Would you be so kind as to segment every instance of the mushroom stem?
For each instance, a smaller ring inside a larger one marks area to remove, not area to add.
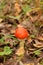
[[[25,40],[21,40],[20,43],[20,47],[24,47]]]

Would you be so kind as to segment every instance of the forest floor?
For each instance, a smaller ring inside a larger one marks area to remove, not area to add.
[[[0,0],[0,65],[43,65],[43,1],[41,0]],[[23,41],[20,39],[16,38],[15,33],[16,28],[20,27],[18,26],[21,26],[25,28],[28,32],[28,36],[29,35],[26,39],[23,39]]]

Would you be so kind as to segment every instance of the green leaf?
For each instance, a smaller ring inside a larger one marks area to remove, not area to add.
[[[31,12],[32,10],[30,6],[28,5],[24,5],[26,6],[22,6],[22,11],[23,9],[24,13]]]
[[[3,56],[4,54],[4,52],[0,52],[0,56]]]
[[[0,40],[0,43],[4,43],[4,38],[3,36]]]
[[[10,38],[15,39],[12,35],[7,35],[7,38]]]
[[[43,5],[43,2],[40,2],[41,5]]]
[[[29,3],[33,2],[31,1],[33,0],[24,0],[24,2]]]
[[[11,54],[12,53],[12,49],[9,48],[11,47],[5,46],[4,49],[4,54],[7,55]]]
[[[33,38],[37,37],[36,36],[32,34],[30,37]]]
[[[3,51],[1,53],[0,51],[0,56],[9,55],[12,53],[12,48],[11,50],[9,46],[5,46]]]
[[[19,20],[21,15],[16,16],[12,16],[8,15],[9,18],[15,19]]]
[[[33,1],[31,0],[24,0],[24,2],[31,3]]]
[[[14,42],[13,45],[16,46],[18,44]]]
[[[43,65],[43,58],[40,63],[42,65]]]
[[[35,55],[40,55],[41,53],[41,51],[39,50],[37,50],[33,52]]]
[[[4,8],[5,7],[5,3],[1,3],[3,4],[0,4],[0,10]]]
[[[9,38],[13,38],[11,39],[17,40],[17,38],[15,38],[15,37],[11,35],[8,35],[5,37]]]

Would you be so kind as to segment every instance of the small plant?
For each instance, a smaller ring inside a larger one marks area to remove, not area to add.
[[[43,65],[43,58],[40,63],[42,65]]]
[[[10,38],[16,40],[16,38],[14,36],[10,35],[6,35],[6,38]]]
[[[33,38],[37,37],[33,34],[29,37]]]
[[[24,5],[26,6],[22,6],[22,9],[25,14],[28,12],[31,12],[32,10],[30,6],[28,5]]]
[[[3,36],[0,40],[0,43],[4,43],[4,38]]]
[[[39,50],[37,50],[33,52],[35,55],[40,55],[41,53],[41,51]]]
[[[9,46],[5,46],[2,52],[0,52],[0,56],[10,55],[12,52],[12,48],[11,50]]]
[[[24,2],[28,3],[32,2],[32,0],[24,0]]]
[[[9,16],[11,15],[7,16],[12,19],[16,19],[19,20],[21,16],[22,15],[19,15],[15,17],[16,16]]]
[[[5,6],[5,2],[4,1],[0,3],[0,10],[2,10]]]

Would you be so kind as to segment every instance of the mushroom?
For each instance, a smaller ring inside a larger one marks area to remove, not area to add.
[[[28,32],[24,27],[20,26],[17,26],[19,27],[15,30],[15,34],[14,34],[16,38],[18,38],[20,41],[20,47],[17,51],[16,53],[18,56],[23,55],[24,55],[24,46],[25,40],[28,36]],[[20,52],[20,50],[21,50],[21,51]]]
[[[26,29],[22,27],[18,27],[15,31],[15,36],[20,39],[24,39],[28,37],[28,31]]]

